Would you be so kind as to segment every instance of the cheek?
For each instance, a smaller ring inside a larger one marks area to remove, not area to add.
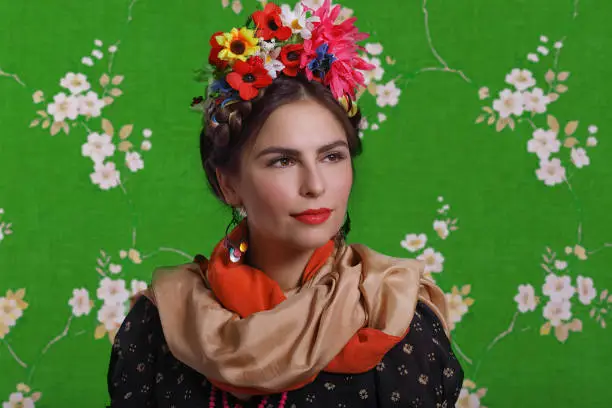
[[[291,188],[291,184],[280,178],[271,176],[269,173],[266,177],[256,177],[252,179],[250,191],[250,200],[254,210],[261,212],[285,212],[289,209],[293,195]]]
[[[353,178],[352,169],[349,161],[346,166],[341,167],[339,166],[337,173],[332,177],[330,178],[330,182],[329,189],[332,194],[336,195],[338,199],[342,199],[347,200],[350,194],[351,188],[352,190]]]

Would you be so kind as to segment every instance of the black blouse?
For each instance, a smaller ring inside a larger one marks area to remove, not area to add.
[[[315,381],[297,390],[287,393],[285,403],[281,404],[282,393],[269,396],[264,408],[275,408],[283,405],[287,408],[318,407],[331,408],[454,407],[463,383],[463,371],[451,348],[450,343],[436,315],[424,303],[418,302],[415,314],[406,337],[386,354],[377,367],[365,373],[351,375],[321,372]],[[165,341],[157,308],[143,295],[130,311],[117,334],[112,349],[107,380],[111,403],[107,408],[142,407],[169,408],[210,408],[211,385],[204,376],[176,359],[170,352]],[[243,403],[228,393],[227,397],[228,407],[258,408],[263,397],[254,397]],[[224,407],[222,393],[215,391],[216,407]]]

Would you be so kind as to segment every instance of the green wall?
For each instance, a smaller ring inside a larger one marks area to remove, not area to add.
[[[358,101],[368,121],[363,133],[364,153],[356,163],[358,174],[349,206],[353,225],[349,240],[395,256],[431,258],[434,278],[449,295],[454,319],[453,341],[466,372],[463,407],[540,407],[609,406],[612,390],[608,383],[608,366],[612,361],[612,335],[605,325],[612,298],[605,290],[612,287],[611,178],[610,115],[611,3],[603,1],[555,0],[428,0],[348,0],[342,4],[355,11],[360,29],[371,33],[370,44],[382,43],[382,75]],[[106,402],[105,378],[113,326],[112,312],[124,313],[123,308],[103,308],[103,276],[124,281],[129,292],[133,280],[147,281],[156,266],[188,262],[195,253],[209,254],[231,217],[208,192],[198,158],[199,116],[188,109],[191,98],[204,92],[191,73],[207,59],[210,33],[242,24],[256,0],[243,0],[245,9],[237,15],[238,1],[226,8],[217,0],[182,1],[110,0],[95,2],[70,0],[13,2],[0,0],[0,276],[0,401],[18,400],[18,389],[38,407],[101,406]],[[84,74],[96,95],[115,99],[95,117],[67,119],[65,129],[42,115],[59,92],[71,93],[59,83],[69,72]],[[529,69],[542,93],[557,100],[534,107],[540,112],[511,115],[512,123],[500,122],[494,101],[505,88],[517,91],[505,78],[514,69]],[[120,171],[120,184],[103,190],[92,181],[93,161],[82,150],[89,133],[113,133],[114,155],[105,159]],[[402,243],[408,234],[425,234],[427,241],[412,253]],[[375,94],[392,81],[401,92],[398,103]],[[92,303],[73,308],[69,303],[75,289],[85,289]],[[516,299],[520,285],[532,285],[535,297],[518,300],[530,311],[520,312]],[[538,178],[539,158],[530,146],[551,160],[551,172]],[[552,137],[545,145],[533,140],[534,129],[552,130],[559,134],[538,132],[537,137]],[[101,60],[91,54],[94,48],[103,53]],[[555,286],[554,276],[568,276]],[[81,62],[87,55],[93,65]]]

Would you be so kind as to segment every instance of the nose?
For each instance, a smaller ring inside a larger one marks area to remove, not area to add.
[[[325,179],[323,173],[323,169],[315,164],[311,164],[302,166],[302,180],[300,188],[300,194],[305,197],[318,197],[322,195],[325,191]]]

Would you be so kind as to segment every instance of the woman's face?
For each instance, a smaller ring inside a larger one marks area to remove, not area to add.
[[[241,157],[239,177],[231,183],[235,201],[246,208],[250,233],[258,237],[266,237],[302,249],[313,249],[324,244],[337,233],[343,224],[353,180],[350,154],[344,129],[331,112],[313,100],[300,100],[280,107],[271,114],[252,143],[245,148]],[[292,216],[307,210],[329,208],[332,214],[321,224],[308,224]]]

